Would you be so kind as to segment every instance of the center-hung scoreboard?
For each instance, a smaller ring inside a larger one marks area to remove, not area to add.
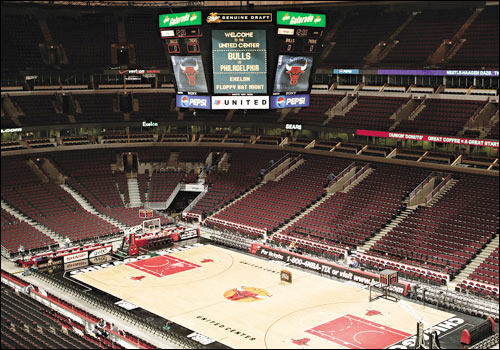
[[[239,109],[270,109],[304,107],[309,106],[309,93],[314,70],[323,47],[322,42],[326,31],[327,19],[325,14],[287,11],[261,12],[232,12],[195,11],[191,12],[159,14],[159,31],[175,80],[177,106],[181,108],[192,108],[222,110]]]

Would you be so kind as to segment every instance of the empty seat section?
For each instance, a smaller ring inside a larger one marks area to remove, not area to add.
[[[335,44],[325,59],[325,62],[339,67],[353,68],[361,66],[364,57],[369,54],[372,49],[374,49],[379,42],[386,41],[389,37],[405,20],[409,14],[405,12],[388,13],[378,12],[373,8],[369,11],[365,11],[355,12],[347,17],[343,22],[332,39]]]
[[[468,120],[479,110],[484,106],[485,102],[478,101],[448,100],[429,99],[425,100],[425,107],[417,115],[414,120],[407,120],[403,121],[396,127],[395,131],[420,133],[422,134],[456,136],[459,131],[463,129]]]
[[[78,67],[89,67],[94,68],[111,66],[111,44],[116,43],[118,39],[117,30],[118,25],[116,21],[112,16],[105,14],[88,14],[72,17],[67,17],[57,16],[47,19],[47,23],[51,34],[56,42],[62,44],[64,48],[70,65]],[[94,40],[89,40],[89,38],[94,38]]]
[[[205,181],[209,186],[209,190],[193,207],[189,212],[194,214],[209,215],[223,205],[228,203],[248,190],[257,183],[260,169],[268,167],[270,159],[277,160],[281,158],[284,153],[273,151],[241,150],[231,150],[230,165],[228,172],[215,170],[210,172]]]
[[[10,205],[14,207],[27,216],[53,230],[57,233],[65,237],[69,237],[73,241],[89,239],[93,237],[117,233],[119,229],[85,210],[65,191],[57,185],[50,183],[42,183],[34,185],[26,185],[9,189],[2,187],[2,198]]]
[[[113,111],[113,106],[114,100],[118,100],[118,94],[80,94],[78,95],[74,95],[74,99],[80,104],[81,109],[81,113],[76,113],[75,117],[77,121],[82,123],[89,122],[94,122],[97,120],[101,122],[123,122],[123,113]]]
[[[298,113],[293,113],[293,109],[285,118],[286,123],[294,123],[314,125],[321,125],[329,116],[325,113],[330,109],[336,105],[344,96],[342,95],[311,95],[310,100],[310,106],[308,107],[301,108]]]
[[[378,255],[406,263],[429,268],[455,275],[478,254],[498,231],[498,211],[499,207],[498,192],[498,178],[492,178],[461,174],[458,182],[431,207],[420,207],[383,237],[370,249],[369,254]]]
[[[63,170],[64,174],[71,176],[67,181],[69,185],[87,199],[99,212],[102,208],[113,207],[123,207],[123,202],[112,176],[110,164],[115,161],[113,153],[101,150],[92,152],[84,151],[76,151],[60,153],[51,155],[51,157],[58,166]],[[122,172],[121,177],[126,182],[125,176]]]
[[[173,171],[161,172],[155,171],[152,175],[149,196],[149,202],[163,202],[167,201],[177,185],[184,179],[186,173],[182,172]]]
[[[179,153],[179,155],[178,162],[185,163],[205,163],[205,161],[210,151],[210,149],[197,147],[198,148],[182,148]]]
[[[318,200],[326,193],[324,187],[328,176],[331,172],[338,173],[348,165],[348,160],[340,159],[325,159],[318,157],[311,157],[278,181],[270,181],[265,184],[239,201],[213,216],[216,218],[272,232],[289,220],[296,216],[309,205]]]
[[[165,56],[163,43],[158,34],[158,24],[154,21],[150,15],[146,15],[135,13],[125,18],[125,26],[127,41],[135,46],[136,64],[140,67],[163,67],[168,66],[167,56]]]
[[[444,40],[450,40],[472,14],[473,9],[455,9],[451,11],[447,9],[439,10],[434,9],[430,10],[423,10],[417,13],[410,23],[396,36],[397,44],[378,65],[390,68],[417,67],[423,67],[426,61],[438,48]]]
[[[499,248],[497,247],[468,277],[469,279],[482,282],[488,284],[492,285],[499,286]]]
[[[381,130],[387,130],[394,122],[394,120],[389,118],[408,101],[408,98],[376,97],[370,96],[357,96],[357,103],[344,116],[336,115],[329,121],[327,125],[332,127],[346,129],[358,129]]]
[[[41,52],[38,45],[45,43],[41,30],[36,17],[20,15],[2,15],[1,26],[1,58],[2,66],[9,69],[36,68],[34,69],[43,67]]]
[[[353,248],[363,243],[370,238],[398,214],[403,208],[403,198],[421,181],[426,177],[429,171],[422,169],[408,169],[400,166],[384,165],[378,165],[372,173],[348,192],[337,192],[320,205],[282,232],[284,234],[342,248]]]
[[[19,117],[20,122],[25,126],[36,125],[62,124],[68,122],[68,118],[62,114],[57,114],[52,103],[55,99],[53,95],[32,95],[28,96],[10,96],[11,100],[17,103],[23,112],[23,115]]]
[[[12,253],[18,252],[19,246],[23,245],[26,251],[54,245],[58,245],[58,243],[48,236],[44,234],[34,227],[24,221],[20,221],[3,209],[2,208],[1,227],[1,245]]]
[[[447,64],[448,67],[487,69],[498,69],[499,61],[498,50],[499,52],[499,8],[497,4],[496,6],[486,6],[483,10],[461,37],[466,40],[456,53]]]
[[[148,121],[152,120],[157,121],[164,121],[168,120],[176,122],[178,114],[176,110],[171,110],[171,106],[175,107],[175,102],[172,106],[173,101],[176,95],[164,93],[134,93],[133,98],[138,100],[138,106],[139,110],[131,112],[131,119],[135,121]]]

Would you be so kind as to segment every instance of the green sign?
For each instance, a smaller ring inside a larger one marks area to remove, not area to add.
[[[277,11],[277,24],[280,25],[303,26],[310,27],[326,27],[326,15],[322,14],[301,13],[297,12],[283,11]]]
[[[190,26],[201,25],[201,11],[197,11],[195,12],[175,13],[171,14],[159,15],[159,27],[162,28],[174,27],[183,26]]]

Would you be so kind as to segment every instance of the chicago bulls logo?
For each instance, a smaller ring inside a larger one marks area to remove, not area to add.
[[[307,60],[304,65],[297,66],[293,66],[288,63],[291,61],[287,61],[286,64],[286,74],[289,74],[290,78],[290,84],[293,86],[297,85],[299,77],[304,73],[307,67]]]
[[[229,300],[239,302],[253,302],[269,298],[271,296],[268,291],[258,288],[241,286],[241,287],[236,288],[229,290],[224,293],[224,297]]]
[[[189,81],[189,85],[194,86],[195,84],[196,76],[198,73],[199,67],[197,61],[195,66],[186,66],[179,62],[179,64],[181,71],[185,74]]]

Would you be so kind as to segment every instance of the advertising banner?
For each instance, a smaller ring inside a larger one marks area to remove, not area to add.
[[[305,13],[286,11],[277,11],[277,24],[280,25],[301,26],[312,27],[326,27],[326,14],[319,14]]]
[[[357,129],[356,134],[360,136],[369,136],[402,139],[409,140],[424,141],[446,143],[465,145],[499,148],[499,140],[483,140],[460,138],[456,137],[440,136],[433,136],[414,134],[391,132],[365,130]]]
[[[74,254],[64,256],[64,262],[65,264],[70,262],[85,259],[89,258],[88,257],[89,252],[87,251],[83,251],[85,252],[81,252]]]
[[[201,192],[205,190],[205,188],[204,184],[183,184],[180,189],[181,191],[194,192]]]
[[[177,95],[176,98],[176,106],[182,108],[205,109],[210,109],[211,107],[211,100],[210,96],[199,96],[181,95]]]
[[[291,108],[300,107],[308,107],[310,100],[310,95],[306,94],[301,95],[289,95],[271,96],[271,109]]]
[[[475,76],[498,77],[499,75],[499,71],[483,70],[413,70],[391,69],[379,69],[378,72],[379,75],[407,75],[430,76]]]
[[[269,96],[212,96],[212,109],[216,110],[233,109],[269,109]]]
[[[334,74],[358,74],[360,73],[359,69],[335,69],[333,70]]]
[[[272,13],[225,13],[211,12],[207,17],[206,22],[210,24],[227,23],[245,23],[249,22],[252,23],[258,22],[263,23],[268,22],[272,22]]]
[[[346,280],[348,280],[368,285],[374,285],[379,283],[379,275],[352,269],[314,259],[289,252],[275,249],[264,246],[260,246],[255,249],[255,255],[263,256],[273,260],[283,261],[290,265],[300,267],[309,270]],[[406,295],[409,288],[409,284],[399,282],[390,286],[389,290],[401,295]]]
[[[111,252],[112,248],[112,246],[108,246],[94,250],[90,252],[89,257],[92,258],[108,254]]]
[[[184,26],[192,26],[201,25],[201,11],[196,11],[194,12],[176,13],[159,15],[159,27],[164,28]]]

